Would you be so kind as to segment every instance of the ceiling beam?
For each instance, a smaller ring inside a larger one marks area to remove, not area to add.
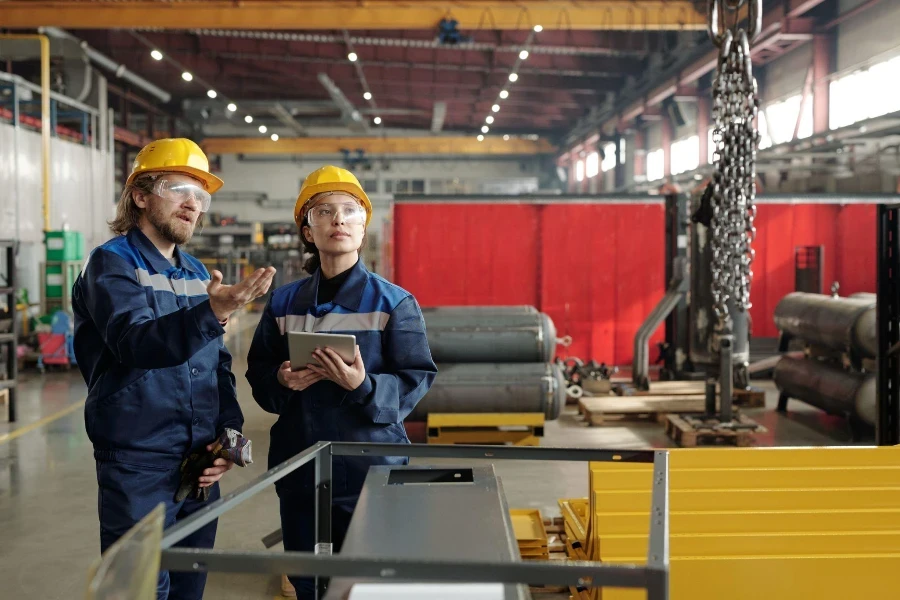
[[[203,140],[201,146],[207,154],[275,154],[310,155],[339,154],[346,149],[353,151],[360,149],[369,154],[454,155],[523,155],[546,154],[556,151],[554,146],[544,139],[532,140],[515,138],[506,141],[498,137],[488,137],[481,143],[471,136],[437,136],[433,137],[387,137],[281,138],[277,141],[258,137],[214,137]]]
[[[181,29],[196,28],[223,28],[261,30],[390,30],[419,29],[434,30],[442,19],[452,17],[458,21],[462,30],[475,29],[527,30],[538,24],[548,30],[700,30],[706,29],[706,15],[690,0],[518,0],[514,1],[468,0],[463,4],[448,1],[422,0],[412,3],[407,0],[371,0],[365,3],[346,0],[321,1],[309,0],[259,0],[240,2],[229,0],[206,0],[202,2],[159,2],[155,0],[99,0],[91,2],[72,0],[8,0],[3,3],[3,26],[10,28],[34,28],[42,26],[59,26],[71,29],[142,28]]]

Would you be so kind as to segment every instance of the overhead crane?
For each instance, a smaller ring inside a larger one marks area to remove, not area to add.
[[[397,0],[370,0],[364,3],[353,1],[245,0],[241,2],[218,0],[188,1],[165,3],[152,0],[100,0],[92,2],[69,0],[10,0],[0,2],[0,28],[34,28],[44,26],[57,26],[69,29],[142,28],[176,29],[203,28],[226,28],[252,30],[359,30],[375,30],[434,29],[442,19],[452,17],[466,30],[529,30],[538,25],[547,30],[704,30],[707,22],[705,12],[697,10],[697,3],[687,0],[562,0],[536,1],[470,0],[464,3],[426,0],[412,2]]]

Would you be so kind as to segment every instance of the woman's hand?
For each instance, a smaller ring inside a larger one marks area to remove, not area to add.
[[[358,388],[365,381],[366,373],[358,345],[356,345],[354,359],[352,365],[347,365],[341,357],[333,350],[329,348],[315,350],[313,354],[322,366],[308,365],[309,369],[325,378],[336,383],[345,390],[352,391]]]
[[[294,372],[291,369],[290,361],[285,361],[281,366],[277,374],[277,379],[281,385],[295,391],[302,391],[324,378],[322,375],[310,369],[306,369]]]

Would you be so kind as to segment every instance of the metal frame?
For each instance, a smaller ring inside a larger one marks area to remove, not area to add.
[[[877,240],[876,319],[877,341],[877,401],[876,440],[878,445],[900,445],[900,354],[898,354],[900,338],[900,204],[879,204],[877,211]]]
[[[326,588],[326,578],[346,576],[372,578],[389,581],[476,582],[594,587],[618,587],[646,589],[648,600],[668,600],[669,563],[668,450],[624,450],[491,446],[319,442],[238,489],[214,502],[166,531],[162,540],[161,569],[182,572],[202,572],[217,571],[317,576],[317,598],[321,598]],[[647,565],[609,564],[583,561],[555,562],[489,562],[413,560],[384,557],[350,558],[331,554],[331,491],[332,460],[334,456],[399,456],[429,458],[628,462],[654,464]],[[310,461],[315,461],[317,543],[315,552],[243,552],[173,547],[180,541]]]

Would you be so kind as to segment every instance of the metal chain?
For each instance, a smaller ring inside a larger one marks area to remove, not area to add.
[[[760,137],[755,125],[758,110],[757,84],[752,74],[748,36],[746,30],[738,29],[735,36],[730,30],[717,37],[721,44],[717,71],[713,86],[713,112],[715,149],[712,203],[713,211],[710,235],[712,255],[712,293],[714,310],[722,326],[729,322],[728,305],[730,300],[740,311],[751,308],[750,293],[754,252],[751,246],[756,234],[754,223],[756,212],[755,200],[756,152]]]

